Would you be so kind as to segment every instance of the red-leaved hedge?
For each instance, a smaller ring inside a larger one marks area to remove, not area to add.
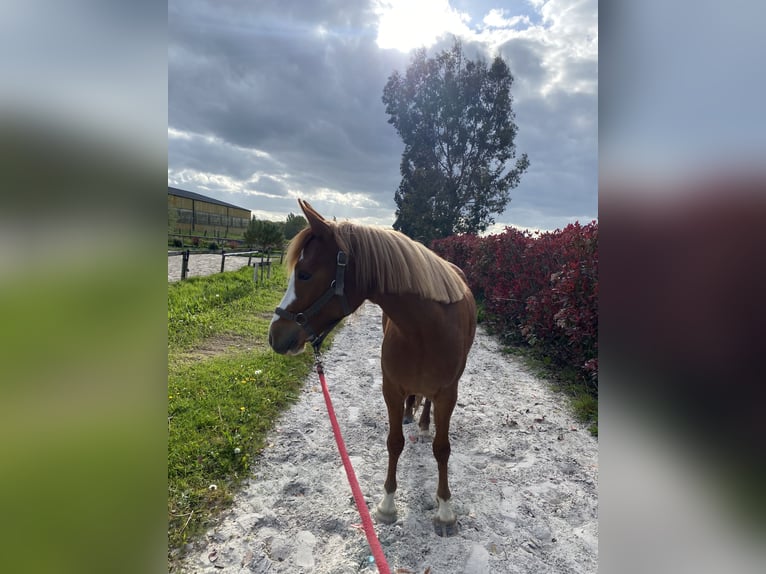
[[[571,224],[562,230],[538,234],[507,228],[502,234],[483,237],[460,235],[434,241],[431,249],[462,268],[477,299],[484,302],[485,310],[505,337],[512,342],[529,344],[560,365],[574,367],[581,378],[597,390],[598,365],[598,225],[595,221],[587,225]]]

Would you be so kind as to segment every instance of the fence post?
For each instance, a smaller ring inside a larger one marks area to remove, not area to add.
[[[187,276],[188,272],[188,267],[190,251],[187,248],[182,254],[181,278],[181,280],[185,280]]]
[[[260,266],[261,270],[261,282],[263,282],[263,275],[264,271],[263,264],[263,253],[261,253],[261,262]],[[268,250],[266,253],[268,254]]]
[[[224,271],[225,265],[225,251],[223,248],[221,251],[222,258],[221,265],[221,273],[225,272]]]

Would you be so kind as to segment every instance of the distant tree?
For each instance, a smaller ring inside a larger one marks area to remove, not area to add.
[[[249,223],[244,235],[243,239],[246,245],[251,248],[255,246],[265,251],[269,251],[274,248],[281,247],[283,240],[283,234],[282,227],[277,223],[270,221],[252,218]]]
[[[284,236],[286,240],[290,240],[299,232],[308,225],[307,220],[302,216],[289,213],[284,224]]]
[[[243,240],[245,244],[248,248],[252,248],[256,243],[258,238],[257,225],[258,227],[258,221],[256,218],[252,217],[249,222],[247,227],[243,234]]]
[[[405,144],[400,167],[402,179],[395,196],[397,208],[394,228],[425,242],[463,232],[476,233],[486,230],[494,221],[494,215],[503,212],[510,199],[510,190],[518,185],[529,164],[526,153],[512,163],[516,155],[514,140],[517,134],[511,94],[513,78],[505,61],[498,55],[490,65],[480,59],[473,61],[464,57],[461,43],[457,39],[451,48],[427,59],[425,48],[416,51],[404,77],[397,70],[387,79],[382,98],[389,120]]]

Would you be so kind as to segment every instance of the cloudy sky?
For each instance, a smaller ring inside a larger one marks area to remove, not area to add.
[[[258,217],[279,220],[298,210],[296,197],[306,198],[324,215],[381,225],[394,223],[394,193],[400,181],[399,165],[403,144],[388,121],[380,96],[390,73],[407,69],[413,48],[426,45],[430,55],[451,45],[453,35],[460,37],[468,58],[503,56],[514,74],[514,108],[518,125],[517,152],[527,152],[531,164],[494,230],[501,230],[503,225],[554,230],[576,220],[584,223],[597,218],[598,151],[598,23],[597,0],[356,0],[242,0],[238,1],[170,0],[168,6],[169,30],[168,79],[168,184],[221,199],[253,210]]]

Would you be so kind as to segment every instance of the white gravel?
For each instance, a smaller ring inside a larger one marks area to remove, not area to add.
[[[399,519],[394,525],[375,525],[392,573],[442,574],[461,573],[596,573],[598,556],[598,442],[570,414],[564,397],[551,391],[545,382],[532,375],[515,358],[502,354],[500,345],[480,327],[461,382],[458,403],[451,424],[450,485],[460,530],[455,537],[441,538],[432,530],[437,473],[430,442],[417,442],[417,424],[408,425],[406,446],[399,463],[397,501]],[[310,375],[301,399],[282,417],[253,470],[254,475],[235,498],[234,505],[199,542],[191,546],[180,564],[183,572],[342,574],[376,572],[332,433],[317,376]],[[339,330],[332,348],[325,353],[325,373],[347,447],[371,513],[382,494],[386,465],[387,416],[381,392],[380,355],[380,308],[368,302]]]

